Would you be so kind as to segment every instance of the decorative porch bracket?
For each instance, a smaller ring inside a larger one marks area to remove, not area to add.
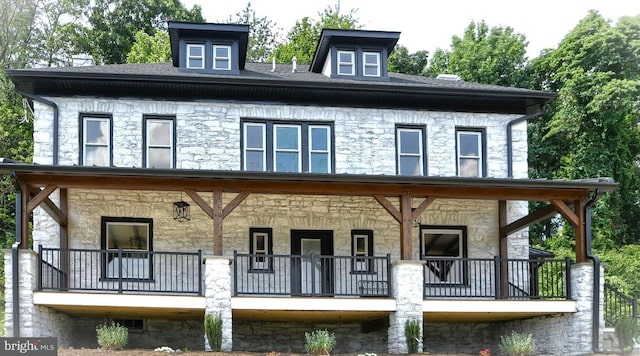
[[[250,191],[240,191],[224,208],[222,205],[222,191],[220,187],[215,187],[213,190],[213,207],[208,204],[194,189],[185,189],[184,192],[210,217],[213,221],[213,231],[214,245],[213,247],[214,255],[221,256],[223,252],[223,248],[222,239],[223,235],[222,224],[223,220],[243,201],[250,195]]]

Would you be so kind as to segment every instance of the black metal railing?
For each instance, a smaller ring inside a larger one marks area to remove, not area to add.
[[[234,295],[282,295],[305,296],[353,296],[386,297],[390,296],[391,266],[390,255],[382,257],[364,256],[325,256],[313,254],[309,255],[282,255],[242,254],[234,252],[233,272],[234,276]]]
[[[635,325],[638,325],[638,299],[626,295],[614,287],[606,283],[604,285],[604,307],[605,327],[615,327],[618,321],[623,317],[631,317]]]
[[[39,263],[37,284],[39,290],[69,290],[102,291],[157,293],[203,294],[202,287],[203,268],[201,251],[193,252],[168,252],[125,250],[103,250],[46,248],[39,246]]]
[[[550,259],[502,259],[496,257],[491,259],[453,258],[424,258],[424,298],[468,298],[501,299],[519,299],[523,300],[536,299],[571,299],[570,276],[571,259],[560,260]]]

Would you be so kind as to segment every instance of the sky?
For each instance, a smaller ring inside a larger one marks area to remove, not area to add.
[[[613,25],[622,16],[640,16],[640,1],[636,0],[471,0],[395,0],[391,1],[371,0],[340,0],[340,9],[345,13],[352,9],[357,9],[356,15],[365,30],[401,31],[399,44],[406,46],[411,53],[420,50],[427,50],[431,56],[437,48],[450,49],[451,39],[454,35],[461,37],[471,21],[479,22],[484,20],[489,27],[512,27],[516,33],[524,34],[528,40],[527,55],[534,59],[544,48],[556,48],[558,44],[588,13],[592,9],[596,10],[605,18],[611,20]],[[318,13],[327,7],[336,5],[339,0],[251,0],[251,6],[259,17],[266,17],[271,20],[284,36],[298,20],[306,16],[318,20]],[[195,4],[200,4],[206,22],[223,22],[246,7],[247,0],[182,0],[183,4],[189,8]]]

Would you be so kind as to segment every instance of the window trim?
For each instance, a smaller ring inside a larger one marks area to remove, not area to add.
[[[243,137],[242,140],[242,159],[243,161],[242,166],[242,170],[248,171],[247,164],[248,163],[247,154],[249,152],[262,151],[262,171],[267,171],[267,127],[266,123],[250,122],[243,122],[242,125],[241,133]],[[247,140],[249,136],[246,134],[248,126],[252,126],[261,127],[262,131],[262,146],[260,149],[254,148],[249,148]]]
[[[336,71],[337,75],[344,76],[356,76],[356,50],[336,50]],[[340,60],[341,54],[349,54],[352,60],[348,62],[343,62]],[[341,72],[341,66],[346,66],[348,65],[351,69],[350,73],[346,73]]]
[[[358,238],[365,238],[367,250],[365,256],[370,257],[374,257],[374,247],[373,230],[357,229],[351,229],[351,257],[357,257],[357,242]],[[358,262],[356,258],[351,259],[351,274],[375,274],[375,260],[372,258],[368,259],[365,268],[359,268],[358,264],[363,262]]]
[[[255,240],[256,234],[264,234],[267,239],[265,243],[266,251],[266,255],[273,255],[273,229],[269,228],[251,227],[249,230],[249,249],[250,255],[258,254],[255,251]],[[274,273],[274,264],[273,257],[266,257],[266,262],[258,262],[256,257],[251,257],[249,261],[249,272],[258,273]],[[256,263],[262,263],[266,265],[265,269],[256,267]]]
[[[86,164],[86,132],[85,133],[87,119],[93,119],[104,120],[108,122],[109,130],[109,135],[108,142],[106,146],[108,153],[109,159],[108,157],[109,162],[106,166],[113,166],[113,119],[111,114],[97,113],[80,113],[79,118],[79,161],[81,166],[85,166]],[[103,145],[91,145],[97,147],[97,146],[104,147]]]
[[[363,51],[362,54],[362,75],[365,77],[374,77],[376,78],[381,76],[381,53],[378,51]],[[366,61],[366,56],[369,55],[375,55],[377,60],[375,64],[368,64]],[[376,74],[373,75],[367,74],[366,69],[368,67],[375,67],[376,69]]]
[[[185,67],[188,69],[206,69],[206,48],[205,43],[199,43],[195,42],[193,43],[186,43],[186,60]],[[192,56],[189,50],[193,47],[200,47],[202,55],[200,56]],[[198,66],[198,67],[190,65],[190,59],[198,59],[202,61],[202,66]]]
[[[328,172],[311,172],[312,173],[334,173],[335,167],[335,157],[334,122],[314,121],[271,120],[248,118],[244,118],[240,120],[241,136],[241,162],[240,166],[243,171],[248,171],[247,166],[247,141],[246,127],[253,125],[263,125],[264,144],[265,150],[263,157],[263,172],[275,172],[274,155],[275,150],[274,133],[274,126],[281,125],[300,126],[301,152],[300,156],[302,160],[300,172],[310,172],[310,140],[309,137],[311,127],[327,127],[329,144],[328,148],[329,150],[327,159],[328,165]]]
[[[454,232],[459,234],[459,248],[461,256],[455,257],[440,257],[444,259],[449,259],[453,258],[460,259],[460,263],[463,275],[462,276],[462,281],[458,282],[449,282],[438,276],[441,279],[439,283],[424,283],[427,285],[440,285],[444,284],[451,285],[469,285],[469,267],[467,259],[468,257],[468,247],[467,242],[468,238],[467,231],[467,226],[461,225],[420,225],[419,233],[420,251],[420,260],[433,259],[438,259],[438,256],[425,255],[425,246],[424,235],[430,231],[434,233],[452,233]]]
[[[427,159],[426,150],[427,146],[426,137],[426,130],[424,126],[398,125],[396,127],[396,175],[402,175],[401,164],[401,159],[400,159],[403,155],[401,151],[401,145],[400,133],[404,131],[411,132],[418,131],[420,135],[420,151],[419,155],[420,161],[420,174],[415,176],[427,176]],[[404,154],[405,157],[410,155]],[[416,156],[415,154],[410,156]]]
[[[108,266],[109,263],[108,258],[112,251],[119,253],[120,250],[124,253],[148,252],[148,278],[132,278],[122,277],[122,280],[131,281],[153,282],[154,278],[153,263],[153,218],[147,218],[121,217],[101,216],[101,250],[106,252],[101,254],[101,280],[118,280],[118,276],[112,277],[107,274]],[[107,228],[110,223],[133,224],[148,225],[148,240],[146,250],[128,249],[112,249],[108,247],[107,234]]]
[[[462,158],[470,159],[475,157],[468,156],[462,157],[460,154],[460,134],[472,134],[479,137],[478,148],[479,153],[480,157],[477,157],[478,163],[478,171],[479,171],[477,176],[463,176],[466,177],[487,177],[486,165],[486,130],[483,128],[478,128],[456,127],[455,131],[456,159],[456,175],[462,178],[460,164]]]
[[[177,159],[176,156],[177,139],[176,130],[176,116],[147,115],[143,115],[143,150],[142,154],[143,162],[143,167],[150,168],[149,163],[149,149],[157,147],[162,149],[166,146],[154,145],[149,145],[148,128],[148,123],[153,121],[162,122],[170,122],[171,125],[170,130],[170,144],[169,148],[171,153],[170,165],[170,169],[176,168]],[[159,167],[163,169],[168,167]]]
[[[331,132],[332,134],[331,126],[327,125],[313,124],[309,124],[307,128],[308,141],[308,158],[307,156],[308,164],[308,172],[314,173],[312,169],[312,155],[315,153],[323,153],[327,155],[327,161],[326,172],[331,172],[332,152],[332,139]],[[317,150],[313,150],[313,137],[312,133],[313,129],[324,129],[327,133],[327,138],[326,147],[327,147],[325,151]]]
[[[272,139],[273,145],[273,172],[288,172],[286,171],[279,171],[276,169],[278,163],[277,154],[281,152],[288,153],[297,153],[297,164],[298,168],[297,173],[303,172],[303,144],[302,125],[287,124],[275,123],[273,125],[273,135]],[[297,149],[290,149],[278,148],[278,137],[277,130],[279,128],[295,128],[297,131]]]
[[[232,63],[232,45],[217,44],[212,44],[212,70],[230,71]],[[226,48],[228,53],[228,57],[218,57],[216,54],[216,48]],[[218,60],[227,60],[227,67],[216,67]]]

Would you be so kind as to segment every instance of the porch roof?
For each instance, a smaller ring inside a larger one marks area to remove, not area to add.
[[[482,178],[430,176],[408,176],[386,175],[300,173],[260,172],[182,169],[168,169],[120,167],[71,166],[28,164],[1,159],[0,164],[0,174],[12,174],[16,182],[34,186],[55,186],[59,188],[73,188],[176,191],[187,189],[198,191],[211,191],[215,188],[225,192],[237,192],[246,191],[254,193],[291,194],[346,195],[360,196],[409,194],[413,196],[427,196],[440,198],[543,201],[552,200],[579,200],[588,198],[593,191],[607,192],[616,189],[618,185],[610,178],[601,178],[569,180],[495,178],[490,177]]]

